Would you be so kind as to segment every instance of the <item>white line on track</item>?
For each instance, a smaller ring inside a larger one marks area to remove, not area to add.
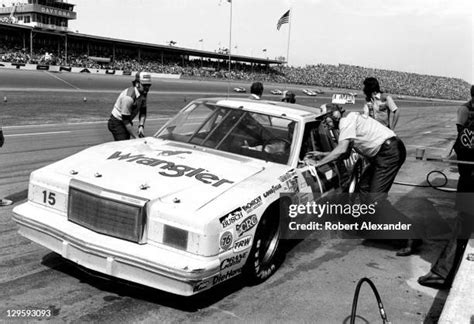
[[[79,122],[66,123],[46,124],[34,124],[28,125],[8,126],[1,127],[4,129],[19,129],[23,128],[44,127],[48,127],[63,126],[67,125],[72,126],[77,125],[98,124],[102,124],[107,123],[107,120],[103,120],[101,121]],[[147,118],[147,121],[166,121],[170,119],[172,117],[162,117],[158,118]]]
[[[66,84],[76,89],[77,90],[83,90],[79,88],[70,83],[55,75],[49,72],[46,71],[44,72],[52,77],[56,78],[56,79],[61,81]]]
[[[55,88],[24,88],[20,90],[18,88],[14,88],[0,87],[0,91],[9,92],[9,91],[16,92],[20,91],[39,92],[69,92],[96,93],[112,93],[116,94],[120,92],[113,89],[80,89],[76,87],[76,89],[72,89],[68,88],[67,89]],[[173,95],[192,95],[207,96],[226,97],[226,94],[224,92],[220,92],[212,91],[214,92],[204,91],[164,91],[150,90],[148,94]],[[65,82],[67,81],[61,80]]]
[[[30,136],[43,135],[60,134],[67,133],[71,133],[71,131],[57,131],[53,132],[47,132],[35,133],[31,133],[15,134],[5,135],[5,137],[13,137]]]

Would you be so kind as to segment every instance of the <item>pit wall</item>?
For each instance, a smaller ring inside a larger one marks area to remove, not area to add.
[[[0,60],[0,69],[12,69],[27,70],[31,71],[34,70],[54,72],[77,73],[101,74],[104,75],[133,75],[138,71],[128,71],[108,69],[85,68],[79,67],[61,66],[51,65],[37,64],[19,63],[1,62]],[[154,78],[181,79],[181,74],[172,74],[156,73],[150,72],[151,76]]]
[[[474,235],[472,235],[466,247],[462,261],[456,275],[438,323],[443,324],[474,323],[474,243]]]

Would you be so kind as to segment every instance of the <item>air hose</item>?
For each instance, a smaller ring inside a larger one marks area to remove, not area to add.
[[[448,181],[447,177],[442,171],[434,170],[427,174],[426,179],[427,185],[422,185],[413,183],[405,182],[394,181],[394,184],[409,186],[416,187],[430,187],[434,189],[446,192],[455,192],[458,190],[454,188],[444,187]],[[444,162],[450,164],[461,164],[474,165],[474,161],[469,161],[453,160],[446,158],[426,158],[426,161],[433,161]],[[432,184],[429,178],[433,173],[440,173],[444,178],[444,183],[439,185]]]
[[[427,174],[426,179],[427,184],[425,185],[418,184],[406,182],[394,181],[394,184],[416,187],[423,187],[428,188],[430,187],[434,189],[446,192],[454,192],[458,191],[455,188],[443,187],[447,184],[448,180],[447,176],[441,171],[436,170],[432,170],[434,171],[431,171]],[[430,180],[430,176],[436,173],[441,174],[443,178],[444,176],[444,181],[443,183],[438,185],[434,185]]]
[[[372,289],[377,300],[377,303],[379,308],[379,312],[381,316],[382,320],[384,324],[388,324],[391,322],[389,322],[386,314],[379,294],[373,282],[369,279],[365,277],[361,279],[360,279],[356,287],[356,288],[352,305],[350,324],[354,324],[355,322],[357,307],[358,298],[361,286],[363,282],[367,282],[370,286]]]

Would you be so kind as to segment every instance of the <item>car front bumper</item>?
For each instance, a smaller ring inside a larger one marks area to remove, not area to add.
[[[148,243],[142,245],[97,233],[68,221],[65,215],[50,209],[31,202],[27,202],[14,208],[13,213],[13,218],[19,226],[19,233],[25,237],[57,253],[63,257],[89,269],[112,276],[180,295],[187,296],[195,294],[194,287],[200,282],[219,274],[220,264],[218,256],[208,257],[198,256],[161,245]]]

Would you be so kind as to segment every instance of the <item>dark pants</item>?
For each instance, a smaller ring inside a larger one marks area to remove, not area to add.
[[[127,140],[130,139],[130,134],[122,121],[118,119],[111,115],[108,121],[108,128],[110,132],[111,132],[113,136],[115,141]]]
[[[474,229],[474,165],[465,165],[459,164],[458,168],[460,176],[458,180],[456,202],[457,215],[455,221],[453,231],[451,237],[443,249],[441,254],[436,262],[430,270],[449,281],[453,280],[463,254],[466,245],[470,236]],[[463,161],[474,159],[457,151],[457,159]]]
[[[394,223],[401,222],[405,224],[413,224],[410,220],[393,206],[388,199],[388,193],[398,173],[406,158],[406,150],[402,141],[396,137],[392,137],[384,142],[376,156],[369,160],[370,164],[361,177],[360,188],[361,200],[367,204],[377,203],[376,211],[370,220],[376,223]],[[365,237],[369,238],[384,239],[402,239],[413,238],[419,234],[417,228],[413,226],[413,231],[403,231],[405,232],[396,231],[392,232],[388,231],[377,231],[371,234],[364,232]]]
[[[360,188],[361,193],[368,193],[372,194],[383,193],[388,193],[392,185],[399,170],[405,161],[406,155],[406,150],[402,141],[396,136],[385,141],[382,145],[377,155],[370,160],[370,165],[361,177]]]

